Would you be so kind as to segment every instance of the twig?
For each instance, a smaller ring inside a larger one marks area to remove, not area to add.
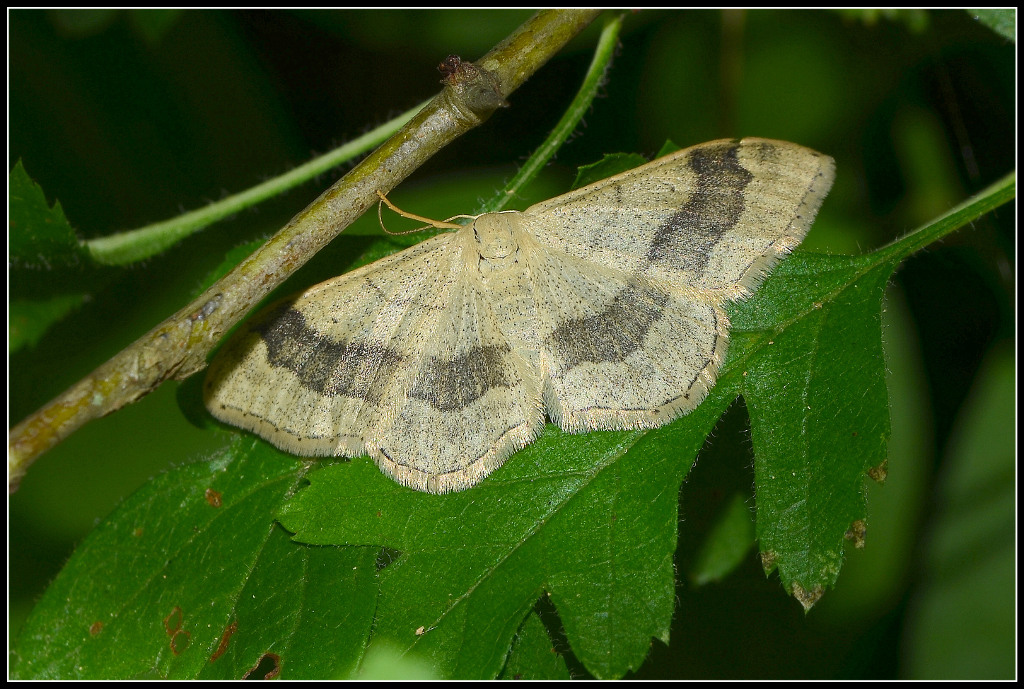
[[[377,189],[387,193],[445,145],[481,122],[505,103],[504,99],[598,15],[598,10],[548,10],[535,15],[476,63],[454,62],[447,76],[445,88],[407,125],[295,217],[267,243],[193,301],[12,429],[9,433],[8,491],[14,491],[31,462],[90,420],[102,417],[148,394],[169,378],[183,379],[205,367],[207,355],[225,333],[256,304],[377,201]]]

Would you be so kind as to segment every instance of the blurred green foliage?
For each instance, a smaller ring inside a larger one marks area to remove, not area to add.
[[[677,606],[668,647],[656,641],[639,677],[1013,677],[1013,578],[1005,576],[1014,515],[996,488],[1013,473],[1014,400],[997,394],[1014,373],[1014,213],[1006,207],[907,262],[890,288],[883,326],[892,421],[887,484],[869,487],[867,547],[849,552],[839,582],[807,616],[752,557],[718,583],[693,588],[681,574],[693,571],[705,536],[738,493],[752,495],[753,475],[747,415],[739,402],[721,419],[681,491]],[[520,11],[14,11],[9,12],[9,170],[18,159],[82,237],[95,237],[164,219],[277,174],[430,96],[438,90],[436,66],[449,52],[474,60],[529,15]],[[790,140],[827,153],[837,160],[837,182],[804,249],[854,253],[883,245],[944,211],[1014,168],[1016,122],[1014,45],[962,11],[935,11],[895,21],[883,14],[870,21],[829,12],[651,11],[629,17],[605,90],[580,132],[515,208],[568,189],[576,167],[612,152],[654,153],[667,138],[683,146],[724,136],[760,136]],[[184,420],[171,383],[138,404],[86,427],[35,464],[9,504],[9,624],[13,634],[76,544],[125,497],[159,471],[213,454],[225,440]],[[18,421],[178,308],[234,246],[276,230],[330,182],[325,178],[207,230],[175,249],[130,270],[52,274],[41,268],[11,274],[11,300],[66,279],[65,292],[84,295],[63,321],[9,358],[10,420]],[[587,66],[594,26],[510,98],[511,106],[437,156],[392,197],[399,205],[436,218],[466,211],[501,185],[556,121]],[[368,237],[343,236],[289,281],[286,292],[336,274],[338,257],[368,244]],[[972,469],[984,475],[965,475],[965,457],[1001,459]],[[970,631],[978,624],[998,631],[998,642]],[[549,629],[558,627],[550,609],[538,611]],[[1005,606],[978,605],[975,593]],[[970,499],[970,489],[988,497],[980,504]],[[926,623],[937,615],[956,624]]]

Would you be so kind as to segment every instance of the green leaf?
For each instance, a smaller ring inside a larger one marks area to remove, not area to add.
[[[1016,38],[1016,8],[991,8],[989,9],[970,9],[966,11],[975,19],[995,32],[1008,39],[1015,42]]]
[[[261,658],[271,653],[277,656],[282,678],[340,678],[350,676],[357,668],[369,636],[376,592],[375,567],[377,548],[313,548],[297,546],[280,528],[274,528],[259,552],[259,561],[235,601],[234,615],[213,653],[197,675],[201,679],[235,679],[246,676]],[[213,659],[223,647],[224,653]]]
[[[347,678],[366,681],[381,680],[391,681],[402,680],[435,680],[440,678],[431,666],[413,654],[404,654],[387,643],[375,642],[368,648],[363,662],[358,672]]]
[[[273,522],[271,514],[302,478],[304,462],[242,438],[213,461],[186,465],[152,480],[95,530],[77,550],[28,619],[12,657],[11,675],[18,678],[243,677],[271,652],[279,658],[281,677],[325,677],[350,672],[361,658],[372,619],[376,587],[373,548],[312,548],[293,543]],[[343,631],[324,635],[324,629]]]
[[[50,297],[33,300],[25,299],[12,299],[9,305],[9,353],[13,353],[23,347],[32,346],[39,340],[52,324],[58,322],[71,312],[83,304],[86,298],[85,294],[60,294]]]
[[[784,585],[808,609],[837,578],[842,564],[844,535],[867,516],[863,481],[867,470],[884,462],[889,422],[880,326],[881,302],[885,286],[896,264],[888,260],[877,265],[872,257],[828,257],[799,254],[784,262],[756,296],[736,309],[733,360],[728,376],[739,385],[751,416],[752,439],[756,458],[757,535],[766,571],[778,568]]]
[[[632,153],[616,153],[605,155],[600,161],[587,165],[580,166],[571,188],[577,189],[592,183],[634,168],[649,162],[646,158],[638,154]]]
[[[666,641],[674,600],[674,556],[679,485],[717,414],[707,406],[682,422],[651,432],[612,432],[570,436],[550,426],[541,440],[519,453],[474,490],[448,495],[417,494],[390,481],[367,458],[327,466],[309,475],[310,484],[278,514],[284,525],[306,544],[384,544],[402,554],[382,571],[375,634],[404,650],[428,657],[445,677],[494,677],[501,670],[516,631],[541,595],[548,595],[557,608],[574,653],[597,677],[617,677],[638,666],[646,656],[652,635]]]
[[[89,298],[83,287],[84,279],[82,268],[91,266],[91,262],[66,218],[58,201],[49,207],[41,187],[30,178],[19,159],[9,176],[9,262],[11,270],[9,289],[9,354],[35,345],[51,326],[60,321],[83,304]]]
[[[81,246],[58,201],[50,207],[40,186],[30,178],[19,159],[9,175],[9,260],[12,268],[24,268],[45,269],[66,265],[77,265],[86,260],[88,255]]]
[[[576,189],[637,167],[651,161],[641,155],[634,153],[613,153],[604,155],[600,161],[578,167],[576,177],[570,189]],[[659,158],[679,150],[681,148],[670,140],[666,140],[652,160]]]
[[[532,680],[562,680],[571,678],[563,658],[555,652],[551,640],[540,619],[536,613],[530,613],[522,625],[514,640],[507,663],[500,676],[501,679]]]
[[[720,580],[737,567],[753,546],[755,541],[754,526],[750,509],[747,504],[749,496],[737,493],[727,504],[720,514],[700,549],[689,578],[698,586]]]

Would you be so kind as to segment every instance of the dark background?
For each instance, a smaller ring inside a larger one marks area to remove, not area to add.
[[[724,416],[681,492],[678,607],[669,647],[656,642],[640,677],[1012,677],[1014,672],[1015,229],[1013,208],[1008,205],[907,261],[889,289],[884,320],[893,427],[887,484],[870,486],[868,548],[850,552],[838,583],[807,616],[754,556],[722,582],[695,588],[686,577],[695,549],[716,515],[701,510],[734,488],[752,493],[753,473],[746,414],[740,401]],[[475,60],[530,15],[527,11],[9,11],[9,169],[19,158],[52,202],[58,199],[81,238],[96,237],[162,220],[257,184],[344,142],[438,92],[437,64],[451,52]],[[652,156],[668,138],[683,147],[720,137],[758,136],[790,140],[827,153],[837,160],[837,182],[803,248],[827,253],[857,253],[878,247],[924,224],[1016,167],[1015,45],[958,11],[896,13],[653,11],[629,15],[607,83],[573,139],[514,208],[565,191],[577,167],[619,150]],[[8,508],[9,625],[13,635],[75,545],[125,497],[158,471],[213,453],[224,439],[189,424],[175,403],[175,384],[168,384],[144,401],[83,429],[33,466]],[[16,423],[182,305],[229,248],[273,232],[344,172],[344,168],[218,224],[154,259],[126,269],[83,270],[77,277],[89,295],[85,305],[8,361],[9,424]],[[500,187],[558,120],[588,65],[600,20],[509,98],[511,106],[440,153],[395,193],[401,206],[434,217],[473,212],[476,202]],[[330,247],[292,280],[308,285],[336,274]],[[8,272],[13,295],[30,290],[48,275]]]

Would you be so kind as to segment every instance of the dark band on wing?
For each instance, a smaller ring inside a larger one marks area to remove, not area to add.
[[[450,359],[432,357],[427,361],[409,393],[410,397],[420,399],[442,412],[461,410],[495,387],[511,387],[514,383],[507,375],[508,365],[504,359],[511,350],[509,345],[488,345],[471,349]]]
[[[305,388],[327,397],[342,396],[364,400],[372,404],[378,402],[383,390],[376,381],[390,381],[396,369],[404,359],[394,350],[377,343],[335,341],[309,327],[302,313],[286,306],[253,328],[266,344],[269,364],[290,370]]]
[[[723,146],[699,148],[688,158],[687,165],[696,175],[695,189],[687,202],[658,229],[648,253],[648,260],[701,275],[706,268],[710,252],[718,241],[736,225],[744,209],[744,190],[753,178],[752,174],[741,165],[737,155],[739,142]]]
[[[639,413],[650,415],[649,418],[657,418],[665,413],[664,409],[682,400],[690,400],[696,398],[695,405],[702,401],[708,391],[707,377],[706,373],[710,368],[713,374],[717,373],[716,359],[724,358],[721,349],[724,345],[723,339],[727,339],[720,332],[719,315],[717,311],[712,310],[713,325],[711,326],[712,338],[709,349],[705,354],[702,365],[695,371],[681,392],[649,406],[629,407],[619,404],[606,405],[596,404],[572,410],[573,415],[584,416],[595,412],[630,413]],[[665,422],[680,413],[676,411],[673,415],[664,416]]]
[[[620,362],[642,346],[649,330],[662,314],[669,297],[660,291],[636,285],[631,285],[618,294],[605,310],[592,316],[568,320],[552,332],[545,341],[545,346],[554,353],[567,371],[582,363]]]

